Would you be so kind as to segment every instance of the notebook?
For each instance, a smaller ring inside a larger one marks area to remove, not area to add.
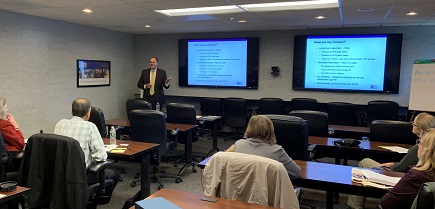
[[[135,204],[136,209],[181,209],[181,207],[179,207],[171,202],[162,197],[157,197],[155,198],[147,199],[139,201],[138,200]]]

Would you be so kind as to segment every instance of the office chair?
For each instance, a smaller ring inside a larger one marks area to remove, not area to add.
[[[144,100],[140,99],[128,99],[126,102],[126,111],[128,119],[130,120],[130,115],[129,113],[133,110],[141,109],[142,110],[151,110],[152,108],[152,104]]]
[[[299,208],[299,202],[288,174],[282,163],[272,159],[248,154],[233,152],[218,152],[207,163],[203,171],[203,176],[205,180],[204,191],[204,196],[212,196],[268,206],[279,208],[294,209]],[[236,175],[242,173],[244,175]]]
[[[223,116],[222,103],[220,98],[213,98],[208,97],[204,98],[200,98],[200,105],[201,115],[204,116]],[[208,126],[207,127],[207,123],[205,123],[201,125],[200,135],[202,136],[207,135],[207,139],[211,138],[211,131],[212,127]],[[220,124],[217,125],[220,127]]]
[[[375,120],[393,120],[397,121],[399,118],[399,106],[397,102],[392,101],[378,100],[374,100],[376,101],[372,101],[368,102],[367,109],[367,115],[362,114],[360,115],[363,126],[371,127],[370,126],[370,124]]]
[[[90,122],[94,123],[97,127],[100,134],[102,138],[105,138],[107,136],[107,132],[106,127],[104,114],[102,110],[100,108],[96,107],[91,107],[91,111],[89,121]]]
[[[371,123],[370,130],[370,140],[373,141],[387,142],[414,145],[416,141],[417,137],[416,135],[412,133],[412,124],[409,122],[400,121],[382,120],[376,120]]]
[[[275,133],[277,144],[281,145],[283,148],[292,159],[301,160],[308,160],[308,137],[309,125],[308,121],[303,119],[299,117],[284,115],[264,115],[271,120],[274,126]]]
[[[308,121],[309,121],[309,135],[312,136],[319,136],[326,137],[330,134],[332,134],[333,130],[329,129],[329,118],[327,113],[319,111],[305,110],[294,110],[296,111],[291,111],[289,115],[299,117]]]
[[[15,156],[8,152],[5,146],[5,144],[1,132],[0,135],[0,182],[15,180],[17,179],[18,173],[19,164],[22,156],[18,156],[21,158],[16,159]],[[15,164],[18,163],[18,165]]]
[[[330,124],[338,125],[355,126],[356,124],[357,118],[355,114],[355,105],[351,103],[343,102],[330,102],[328,103],[327,104],[326,111],[328,115]]]
[[[154,172],[151,176],[159,183],[158,190],[164,187],[161,181],[161,178],[175,178],[175,182],[178,183],[182,181],[182,180],[179,176],[159,173],[158,167],[160,162],[160,157],[165,157],[168,152],[168,147],[171,145],[167,139],[166,121],[165,114],[162,112],[154,110],[132,110],[129,115],[130,119],[131,135],[131,140],[136,141],[152,143],[160,144],[160,150],[153,155],[152,163],[154,164]],[[141,180],[136,180],[130,185],[133,187]]]
[[[259,115],[264,115],[268,114],[273,115],[278,115],[287,114],[285,110],[284,109],[284,103],[283,99],[279,98],[261,98],[259,101],[258,105],[258,109],[256,109],[256,113]]]
[[[167,114],[166,123],[184,124],[188,124],[197,125],[195,105],[176,103],[170,103],[166,105]],[[185,144],[185,150],[187,150],[187,133],[180,133],[178,139],[178,143]],[[192,153],[192,160],[198,162],[200,161],[194,158],[204,158],[204,156]],[[192,143],[198,141],[198,133],[195,131],[193,134]],[[186,159],[186,155],[182,155],[182,158],[175,161],[175,167],[177,167],[178,163]],[[189,165],[184,165],[180,170],[180,174],[184,172],[184,171]],[[193,162],[191,164],[193,172],[196,172],[195,165]]]
[[[238,139],[242,138],[241,131],[243,134],[243,129],[246,127],[249,120],[251,116],[252,110],[247,111],[247,102],[245,99],[241,98],[225,98],[224,101],[224,124],[236,130],[236,131],[235,135],[225,137],[224,140],[226,141],[230,138],[234,138]]]
[[[84,154],[78,141],[69,137],[52,134],[36,134],[31,136],[28,140],[20,168],[18,179],[18,185],[25,187],[31,188],[27,196],[29,208],[95,208],[99,204],[107,204],[110,200],[110,196],[105,196],[105,189],[114,185],[113,179],[105,179],[104,169],[111,165],[111,161],[100,162],[91,166],[88,171],[99,175],[100,182],[90,185],[87,184],[87,173]]]
[[[416,206],[415,209],[433,209],[435,206],[435,182],[429,182],[425,183],[421,186],[418,194],[414,201],[413,206],[415,205]]]
[[[318,102],[316,99],[308,98],[293,98],[290,102],[291,107],[290,111],[297,110],[312,110],[316,111],[317,109]]]

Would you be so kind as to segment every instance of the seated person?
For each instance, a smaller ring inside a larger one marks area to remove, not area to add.
[[[416,166],[408,171],[406,173],[392,189],[390,189],[388,193],[383,196],[380,203],[383,209],[407,209],[411,208],[412,203],[417,195],[422,184],[427,182],[431,182],[435,181],[435,129],[429,129],[425,135],[421,139],[418,143],[418,156],[419,160]]]
[[[235,142],[236,143],[226,150],[228,152],[238,152],[242,153],[255,155],[273,159],[282,163],[286,169],[291,178],[299,178],[301,173],[301,168],[292,160],[281,146],[276,144],[276,138],[274,132],[274,127],[272,122],[268,117],[261,115],[251,117],[245,134],[246,139],[241,139]]]
[[[79,143],[84,153],[86,165],[88,169],[93,163],[101,161],[106,161],[107,157],[107,154],[104,148],[104,144],[97,127],[92,122],[88,122],[90,116],[91,106],[90,101],[84,98],[78,98],[73,101],[72,106],[72,119],[63,119],[58,122],[55,127],[54,134],[66,136],[76,139]],[[105,169],[106,178],[112,178],[114,182],[113,187],[106,189],[106,195],[110,196],[119,180],[120,176],[120,173],[111,167]],[[88,184],[93,184],[99,181],[99,176],[88,172]]]
[[[400,162],[394,163],[392,162],[380,164],[380,163],[368,158],[363,159],[359,164],[359,167],[368,168],[378,168],[380,167],[384,169],[393,171],[398,172],[404,172],[408,171],[411,167],[416,165],[418,161],[417,153],[418,145],[416,144],[409,149],[407,153]],[[420,113],[414,119],[412,132],[420,138],[425,134],[427,130],[431,128],[435,128],[435,117],[427,113]],[[347,205],[355,209],[362,209],[364,205],[366,198],[361,196],[350,195],[348,200]]]
[[[4,97],[0,97],[0,133],[2,134],[6,149],[12,157],[17,155],[21,155],[25,145],[23,135],[17,123],[12,115],[7,114],[8,108],[6,103],[6,99]],[[14,160],[10,162],[8,166],[8,170],[13,171],[18,170],[20,162],[19,158],[13,158]]]

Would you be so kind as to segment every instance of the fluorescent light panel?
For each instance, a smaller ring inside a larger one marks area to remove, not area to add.
[[[338,0],[314,0],[310,1],[306,1],[284,2],[268,3],[258,4],[251,4],[239,5],[240,7],[234,5],[228,6],[204,7],[192,8],[178,9],[158,10],[154,10],[157,12],[162,13],[169,16],[185,16],[189,15],[212,14],[218,14],[239,13],[248,11],[249,12],[262,12],[273,11],[296,10],[313,9],[334,8],[338,7]]]

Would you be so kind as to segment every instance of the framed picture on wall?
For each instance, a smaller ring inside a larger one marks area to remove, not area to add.
[[[93,60],[77,59],[77,87],[82,87],[105,86],[110,86],[111,70],[111,61]]]

